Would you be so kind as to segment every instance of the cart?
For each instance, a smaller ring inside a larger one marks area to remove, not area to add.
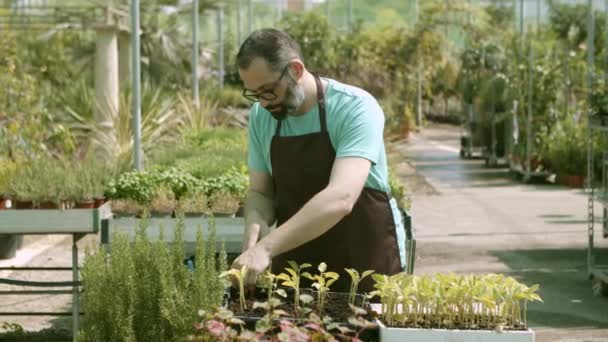
[[[481,127],[478,119],[476,115],[472,104],[466,104],[467,112],[467,116],[461,127],[460,144],[460,157],[467,159],[478,158],[483,156],[483,148],[481,136]]]

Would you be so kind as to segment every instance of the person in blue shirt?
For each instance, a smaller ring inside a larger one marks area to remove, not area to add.
[[[395,200],[390,197],[386,154],[383,140],[384,114],[374,97],[362,89],[312,74],[306,67],[299,45],[287,33],[274,29],[262,29],[252,33],[243,43],[237,55],[239,74],[244,86],[243,95],[253,103],[250,111],[248,131],[248,160],[250,187],[245,204],[245,219],[246,225],[242,254],[235,259],[232,268],[248,267],[247,285],[250,289],[255,283],[257,276],[271,265],[273,274],[283,272],[288,260],[315,265],[325,262],[330,270],[340,273],[341,277],[332,287],[332,291],[349,291],[350,281],[343,268],[354,268],[360,272],[370,270],[389,275],[403,271],[405,261],[404,252],[404,234],[400,216]],[[372,291],[372,282],[369,278],[359,286],[360,293]],[[275,223],[276,229],[269,229]]]

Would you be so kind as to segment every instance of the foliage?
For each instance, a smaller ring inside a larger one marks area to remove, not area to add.
[[[328,341],[347,341],[356,342],[361,341],[359,336],[366,328],[370,328],[374,324],[362,318],[367,312],[361,308],[353,307],[353,316],[349,321],[351,327],[331,321],[331,317],[326,316],[322,318],[312,312],[298,320],[291,320],[286,317],[286,312],[276,308],[281,304],[278,299],[274,298],[266,302],[254,302],[254,308],[264,310],[265,314],[256,324],[254,332],[245,328],[245,322],[235,316],[231,311],[221,308],[210,312],[203,310],[199,311],[200,319],[194,326],[195,334],[187,336],[189,340],[196,341],[316,341],[321,342]]]
[[[65,201],[79,202],[103,197],[104,188],[114,174],[107,166],[92,159],[77,160],[62,158],[34,158],[32,159],[22,159],[15,163],[15,171],[10,178],[6,191],[6,195],[11,198],[22,201],[32,201],[36,204],[44,202],[51,202],[61,206]]]
[[[541,152],[542,159],[547,161],[553,171],[559,175],[586,175],[587,155],[586,151],[587,147],[587,128],[586,121],[580,120],[570,116],[557,121],[551,128],[551,130],[541,130],[540,135],[542,143]]]
[[[172,248],[165,241],[162,227],[160,239],[155,242],[148,239],[147,234],[148,225],[145,219],[137,231],[133,246],[125,234],[117,233],[113,238],[111,251],[103,249],[87,250],[86,257],[82,270],[83,287],[87,289],[83,294],[83,309],[87,314],[79,331],[78,340],[83,342],[110,341],[181,341],[181,338],[189,333],[200,309],[213,310],[220,305],[224,286],[218,275],[226,268],[225,251],[220,252],[220,260],[216,259],[215,226],[209,225],[210,235],[203,238],[201,229],[198,229],[196,247],[196,264],[193,271],[189,271],[184,264],[185,257],[183,247],[184,221],[180,218],[176,226],[171,229],[175,231]]]
[[[337,272],[328,272],[326,263],[323,262],[318,265],[317,269],[320,273],[313,275],[308,272],[302,273],[302,276],[309,279],[313,281],[312,286],[314,288],[317,290],[317,308],[319,313],[322,314],[325,303],[326,297],[331,285],[340,278]]]
[[[476,329],[517,329],[526,328],[526,305],[528,301],[542,301],[537,292],[539,285],[529,287],[518,282],[514,278],[496,274],[480,275],[467,275],[441,274],[418,276],[411,276],[403,273],[390,276],[378,274],[373,275],[376,290],[371,294],[379,296],[382,302],[382,319],[390,326],[410,327]]]
[[[245,264],[240,270],[236,269],[231,269],[220,274],[220,278],[227,277],[232,277],[238,283],[239,291],[239,297],[240,309],[242,313],[247,308],[245,298],[245,283],[247,275],[247,267]]]
[[[595,81],[593,86],[591,92],[589,99],[589,104],[592,115],[593,114],[604,116],[608,115],[608,89],[605,78],[599,76]]]
[[[8,195],[9,185],[16,174],[17,169],[17,165],[11,160],[4,160],[0,159],[0,199]]]
[[[333,39],[332,35],[333,33],[327,21],[319,12],[310,11],[302,15],[292,15],[285,17],[280,24],[281,28],[299,43],[303,57],[308,69],[314,72],[322,73],[327,70],[328,61],[331,61],[333,51],[331,44]]]
[[[359,283],[365,278],[373,274],[375,272],[372,270],[366,270],[360,274],[357,270],[351,268],[344,270],[350,275],[351,279],[351,283],[349,295],[349,302],[351,305],[355,305],[355,300]]]
[[[284,268],[287,273],[281,273],[277,275],[277,279],[282,281],[281,285],[290,288],[294,290],[294,310],[298,315],[301,311],[300,302],[300,283],[302,275],[301,272],[303,269],[311,267],[313,265],[306,263],[299,265],[293,261],[288,261],[289,267]]]
[[[158,185],[153,173],[145,171],[131,171],[120,174],[117,179],[111,180],[106,191],[106,197],[109,199],[131,199],[142,205],[150,203]]]

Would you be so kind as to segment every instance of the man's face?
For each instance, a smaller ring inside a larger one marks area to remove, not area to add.
[[[279,119],[283,118],[287,115],[294,115],[302,105],[305,99],[305,94],[302,86],[291,75],[290,70],[292,66],[288,63],[280,72],[272,71],[264,60],[260,58],[255,58],[247,69],[239,69],[239,73],[245,87],[244,96],[253,101],[259,101],[261,105],[269,111],[275,118]]]

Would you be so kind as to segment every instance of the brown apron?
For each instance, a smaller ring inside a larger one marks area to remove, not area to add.
[[[365,187],[351,212],[323,235],[294,249],[277,256],[272,261],[272,272],[276,274],[283,272],[289,260],[295,261],[299,264],[307,262],[312,264],[314,268],[306,270],[314,274],[319,263],[324,262],[328,265],[328,270],[338,272],[341,278],[331,286],[331,291],[348,292],[350,288],[350,277],[343,268],[354,268],[360,272],[370,269],[383,274],[391,275],[402,271],[393,216],[387,193]],[[326,125],[325,99],[321,80],[315,75],[321,132],[295,136],[280,136],[282,120],[279,120],[271,144],[271,162],[275,195],[275,202],[278,227],[292,217],[315,195],[321,191],[328,185],[335,158],[335,154]],[[371,278],[367,278],[359,286],[359,292],[373,291]],[[304,281],[303,286],[310,286],[309,282]]]

